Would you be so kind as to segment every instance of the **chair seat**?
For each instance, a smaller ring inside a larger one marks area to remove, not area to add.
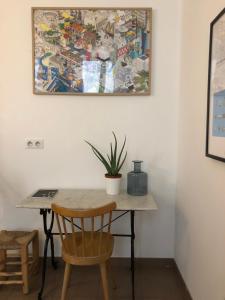
[[[102,261],[106,261],[110,257],[112,253],[114,242],[114,237],[109,233],[105,232],[99,233],[101,232],[93,232],[86,231],[84,234],[84,241],[83,243],[82,232],[75,232],[76,243],[76,247],[74,247],[74,243],[73,234],[69,234],[63,241],[64,247],[62,250],[62,254],[64,261],[71,264],[80,265],[90,265],[97,264]]]
[[[22,246],[26,246],[27,244],[31,242],[34,237],[36,233],[36,231],[29,232],[23,231],[9,231],[3,230],[1,231],[0,232],[0,250],[14,250],[21,249]]]

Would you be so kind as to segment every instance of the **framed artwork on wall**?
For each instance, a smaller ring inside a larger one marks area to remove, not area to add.
[[[151,8],[82,8],[58,7],[54,8],[50,7],[37,7],[32,9],[33,47],[33,94],[54,95],[122,95],[128,96],[133,95],[150,95],[151,91],[151,67],[152,47],[151,43],[152,27],[152,12]]]
[[[208,83],[208,92],[207,115],[207,122],[206,145],[206,156],[225,162],[225,8],[211,23],[210,32],[209,66]]]

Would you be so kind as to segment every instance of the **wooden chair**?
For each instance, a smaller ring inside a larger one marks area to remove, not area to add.
[[[112,212],[116,207],[116,203],[112,203],[95,209],[85,210],[73,210],[57,206],[56,204],[52,204],[52,209],[55,213],[62,244],[62,257],[66,264],[65,269],[61,300],[65,300],[66,298],[69,281],[71,270],[71,265],[76,265],[83,266],[100,264],[100,268],[103,287],[104,299],[109,300],[108,285],[106,263],[108,262],[113,250],[114,240],[111,234],[111,228]],[[98,218],[100,222],[98,230],[97,228]],[[104,226],[104,218],[106,219],[107,216],[107,222]],[[80,225],[77,227],[78,221]]]
[[[35,230],[31,232],[17,231],[8,231],[4,230],[0,232],[0,285],[19,284],[23,285],[23,293],[26,294],[29,292],[29,269],[32,271],[36,271],[39,263],[39,245],[38,232],[39,231]],[[20,263],[14,259],[10,260],[7,255],[10,250],[14,250],[19,251],[20,255]],[[21,271],[12,272],[7,271],[7,265],[21,265]],[[32,257],[32,261],[29,261],[28,247],[31,242],[32,244],[32,250],[33,254]],[[18,276],[22,276],[22,280],[9,280],[8,278],[12,277],[16,277]]]

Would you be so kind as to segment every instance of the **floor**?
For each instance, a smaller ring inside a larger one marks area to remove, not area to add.
[[[177,270],[173,260],[163,259],[136,259],[136,269],[135,288],[136,300],[191,300],[191,299]],[[92,267],[74,267],[68,294],[68,300],[103,300],[99,270],[97,266]],[[112,282],[109,277],[111,300],[131,300],[131,286],[129,260],[114,258],[111,263],[112,267],[112,273],[117,287],[114,290]],[[43,300],[55,300],[60,299],[64,267],[64,263],[60,260],[56,271],[51,268],[50,261],[48,263],[48,270]],[[20,286],[0,286],[0,300],[29,300],[37,299],[37,295],[40,285],[40,273],[31,277],[31,287],[29,295],[23,295]]]

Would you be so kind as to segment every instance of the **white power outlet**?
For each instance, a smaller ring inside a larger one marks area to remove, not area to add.
[[[32,138],[27,138],[25,141],[25,145],[26,149],[43,149],[44,147],[44,139]]]

